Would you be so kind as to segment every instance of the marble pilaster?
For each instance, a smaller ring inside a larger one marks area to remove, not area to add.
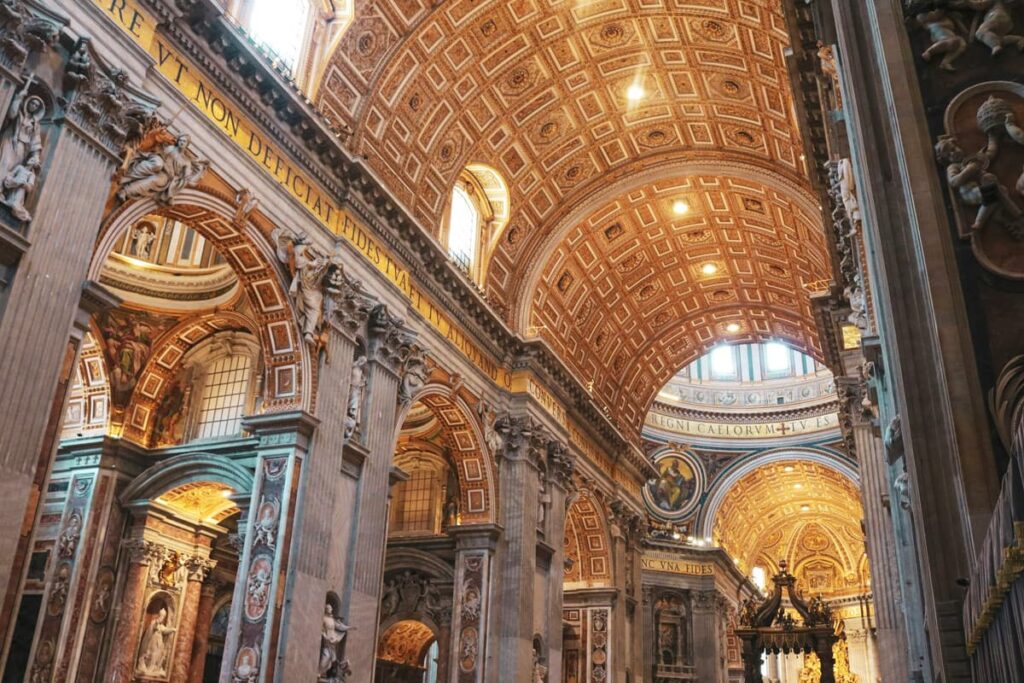
[[[545,574],[547,589],[547,609],[542,612],[541,625],[538,631],[543,637],[547,652],[542,654],[547,671],[548,681],[562,680],[562,613],[564,593],[564,570],[565,554],[564,537],[570,497],[576,488],[572,478],[575,461],[561,442],[553,441],[548,443],[548,494],[550,498],[549,510],[546,517],[545,539],[552,552]]]
[[[110,189],[110,177],[119,163],[120,142],[83,115],[76,103],[88,95],[81,94],[71,100],[65,112],[47,111],[53,122],[43,126],[40,143],[43,162],[38,181],[28,202],[32,220],[18,224],[18,230],[29,245],[14,267],[0,321],[0,372],[7,382],[7,409],[0,413],[0,595],[6,594],[12,575],[23,520],[34,490],[34,481],[41,458],[47,467],[56,444],[53,435],[58,427],[49,420],[53,403],[63,401],[63,395],[57,396],[61,369],[90,261]],[[99,109],[113,125],[127,101],[119,102],[112,95]],[[61,70],[48,68],[38,76],[52,91],[62,92]],[[98,69],[94,69],[89,79],[111,81]],[[68,56],[54,54],[56,65]],[[0,616],[0,622],[8,622],[7,614]],[[50,452],[40,455],[45,444]],[[122,92],[115,86],[111,94]]]
[[[178,623],[177,642],[173,655],[169,683],[187,683],[192,663],[203,583],[211,567],[211,561],[199,558],[192,558],[188,563],[188,576],[181,608],[181,613]]]
[[[255,479],[232,601],[221,671],[221,680],[273,681],[278,662],[282,608],[285,603],[285,576],[295,539],[294,528],[296,499],[303,468],[317,420],[303,411],[247,417],[243,426],[258,438]]]
[[[861,420],[854,422],[853,431],[857,459],[860,465],[861,490],[866,538],[866,549],[870,561],[880,659],[879,663],[883,680],[905,680],[909,677],[907,664],[909,653],[901,606],[899,574],[895,554],[895,540],[892,522],[886,503],[889,499],[887,469],[884,448],[881,438],[875,435],[873,426]]]
[[[525,679],[529,677],[533,664],[534,611],[536,607],[537,523],[539,487],[538,463],[544,461],[550,437],[546,430],[529,416],[516,417],[508,416],[499,420],[496,426],[504,441],[504,450],[499,462],[499,487],[503,500],[501,518],[504,531],[497,563],[498,579],[494,592],[495,615],[492,645],[495,649],[496,669],[505,675]]]
[[[362,360],[357,364],[357,336],[361,336],[369,311],[369,300],[358,293],[359,285],[348,282],[342,274],[344,292],[331,288],[328,295],[332,305],[328,306],[324,358],[320,365],[318,380],[320,387],[315,411],[319,422],[303,472],[296,505],[296,552],[288,568],[288,600],[283,607],[281,637],[282,658],[278,675],[284,680],[315,680],[317,675],[324,605],[330,592],[339,597],[345,593],[346,572],[350,570],[350,538],[357,513],[355,507],[357,482],[343,468],[345,446],[353,431],[347,423],[351,418],[352,391],[359,392],[363,370]],[[348,614],[336,615],[349,622]]]
[[[493,620],[491,608],[493,559],[501,533],[499,526],[488,525],[458,525],[448,532],[456,538],[455,578],[454,585],[455,598],[451,626],[450,652],[448,656],[448,675],[446,683],[479,683],[494,679],[489,633]]]
[[[697,680],[710,681],[718,680],[718,668],[720,649],[723,644],[719,642],[719,617],[717,608],[720,597],[715,590],[693,591],[692,610],[692,650],[694,654],[694,663]]]
[[[366,395],[363,404],[359,437],[368,455],[363,467],[358,493],[359,507],[355,533],[354,551],[349,565],[351,569],[350,587],[343,601],[343,611],[347,612],[350,625],[356,627],[347,637],[346,654],[355,677],[369,677],[375,665],[379,608],[387,534],[388,496],[394,451],[397,435],[397,408],[403,361],[413,348],[414,337],[400,319],[396,318],[381,304],[370,313],[369,329]]]

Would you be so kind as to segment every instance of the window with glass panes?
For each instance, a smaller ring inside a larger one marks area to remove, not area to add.
[[[251,359],[245,355],[229,355],[214,361],[208,368],[197,418],[196,439],[213,438],[238,435],[241,431],[241,422],[245,409],[251,365]]]
[[[441,503],[441,483],[439,473],[431,468],[420,467],[409,471],[410,479],[399,483],[395,487],[392,504],[390,530],[396,533],[435,533],[438,529],[438,520]]]

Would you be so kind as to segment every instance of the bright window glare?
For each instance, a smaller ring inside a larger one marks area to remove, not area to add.
[[[730,378],[736,376],[736,360],[735,351],[733,347],[726,345],[721,345],[712,350],[710,356],[711,372],[713,377],[722,378]]]
[[[301,55],[310,9],[308,0],[256,0],[252,8],[247,30],[256,41],[263,44],[278,56],[284,64],[291,68],[296,66]]]
[[[453,192],[448,241],[449,254],[465,266],[469,266],[473,263],[475,254],[479,216],[476,208],[466,192],[460,187],[456,186]]]
[[[755,586],[762,591],[764,591],[766,584],[766,573],[764,567],[756,566],[752,570],[752,579]]]
[[[780,372],[789,370],[791,357],[789,348],[783,344],[775,342],[765,344],[764,348],[766,364],[766,369],[770,372]]]

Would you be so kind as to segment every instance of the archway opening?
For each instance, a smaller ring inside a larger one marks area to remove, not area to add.
[[[381,634],[378,645],[377,656],[377,680],[399,683],[438,683],[438,671],[439,649],[436,635],[430,627],[420,621],[412,620],[403,620],[393,624]]]

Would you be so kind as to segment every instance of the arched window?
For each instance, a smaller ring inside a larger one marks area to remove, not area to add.
[[[223,5],[229,17],[240,26],[257,45],[267,52],[279,70],[287,72],[311,99],[332,53],[336,51],[343,35],[353,16],[353,0],[223,0]]]
[[[280,61],[282,65],[296,73],[304,47],[309,38],[311,7],[309,0],[292,0],[285,2],[278,0],[249,0],[244,15],[244,25],[252,38]]]
[[[480,225],[480,215],[475,204],[466,190],[457,183],[453,191],[448,234],[448,253],[465,272],[471,273],[476,263]]]
[[[509,196],[507,185],[497,171],[483,164],[470,164],[463,170],[453,188],[447,217],[442,237],[451,258],[477,285],[482,285],[486,278],[489,256],[498,242],[509,218]]]
[[[712,350],[710,355],[711,375],[713,379],[733,379],[737,377],[737,366],[736,349],[731,346],[723,344],[716,347]]]

